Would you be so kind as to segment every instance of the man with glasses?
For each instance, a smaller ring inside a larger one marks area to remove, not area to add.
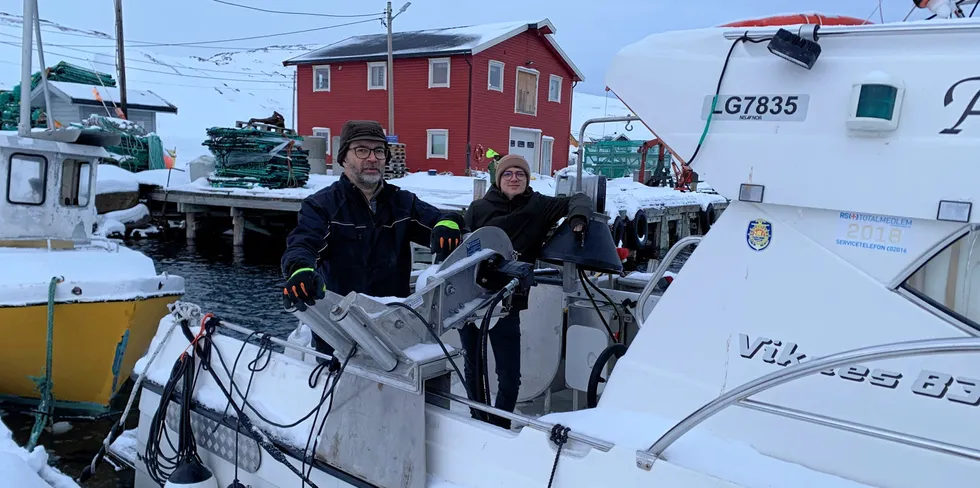
[[[483,198],[472,203],[465,213],[466,228],[473,231],[486,226],[501,228],[509,237],[519,260],[534,264],[551,228],[563,217],[568,217],[573,231],[581,236],[594,207],[589,197],[581,193],[566,197],[550,197],[534,191],[529,186],[530,170],[527,161],[519,155],[509,154],[496,161],[491,187]],[[506,316],[500,318],[489,332],[489,339],[494,353],[498,383],[495,407],[512,413],[516,406],[521,377],[520,362],[520,311],[527,309],[527,297],[514,296]],[[465,351],[464,374],[468,390],[478,397],[473,400],[486,403],[489,392],[481,391],[479,379],[483,365],[480,359],[480,333],[475,324],[467,323],[460,331],[461,345]],[[490,414],[489,423],[510,429],[510,421]],[[481,418],[480,414],[471,409],[474,418]]]
[[[457,247],[461,239],[463,220],[458,214],[442,212],[433,206],[420,200],[416,195],[384,181],[383,172],[391,155],[382,126],[376,121],[352,120],[343,126],[335,162],[344,169],[338,181],[306,198],[302,202],[296,227],[289,233],[281,264],[286,283],[282,293],[284,308],[303,310],[325,296],[324,289],[343,296],[353,291],[377,297],[407,297],[410,293],[410,278],[412,267],[411,243],[430,246],[433,253],[444,257]],[[320,352],[333,355],[333,348],[313,334],[314,347]]]

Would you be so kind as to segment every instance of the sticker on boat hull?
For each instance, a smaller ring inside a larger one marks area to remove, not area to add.
[[[703,101],[701,119],[706,121],[710,113],[713,121],[747,121],[770,122],[792,122],[805,121],[807,117],[809,95],[805,94],[792,95],[771,93],[772,94],[720,94],[712,112],[713,95],[706,95]]]
[[[771,242],[772,232],[772,225],[769,221],[759,218],[749,222],[746,233],[746,240],[749,247],[756,251],[761,251],[767,248]]]
[[[835,242],[838,246],[852,247],[887,253],[907,254],[908,250],[905,245],[907,234],[912,230],[913,219],[883,215],[866,214],[851,212],[840,212],[838,220],[837,231]]]

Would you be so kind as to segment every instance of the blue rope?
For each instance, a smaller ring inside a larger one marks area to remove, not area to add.
[[[46,351],[46,362],[43,376],[32,377],[40,392],[41,400],[38,410],[35,414],[35,422],[26,448],[28,452],[32,451],[37,444],[38,439],[46,424],[51,420],[53,413],[53,383],[52,379],[53,339],[55,293],[57,285],[64,281],[63,277],[51,277],[49,284],[47,307],[47,328]]]

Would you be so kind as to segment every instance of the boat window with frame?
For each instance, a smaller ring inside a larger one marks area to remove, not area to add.
[[[91,164],[87,161],[71,159],[65,159],[62,165],[61,189],[60,202],[65,206],[70,206],[85,207],[89,204],[91,191]]]
[[[9,203],[27,205],[43,205],[46,197],[47,160],[44,156],[18,153],[10,155],[8,167],[8,175],[6,189],[6,198]]]
[[[930,305],[975,329],[980,330],[980,233],[976,227],[956,239],[929,259],[899,286]]]

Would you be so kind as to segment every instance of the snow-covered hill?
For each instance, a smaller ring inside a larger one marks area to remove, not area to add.
[[[181,167],[198,156],[210,154],[201,143],[206,139],[205,129],[214,126],[233,126],[234,121],[268,117],[276,110],[285,118],[287,127],[293,127],[294,69],[282,66],[282,61],[317,48],[316,44],[300,45],[272,45],[261,49],[232,51],[205,57],[162,55],[152,49],[126,46],[127,81],[129,90],[149,90],[178,107],[178,115],[159,114],[157,132],[167,149],[177,149],[177,166]],[[46,66],[52,66],[62,61],[116,75],[115,56],[110,34],[93,30],[83,30],[43,21],[42,30]],[[0,87],[12,87],[20,82],[21,16],[0,11]],[[574,92],[571,133],[577,137],[582,123],[589,118],[629,114],[629,110],[610,92],[604,96]],[[586,136],[595,137],[624,133],[625,123],[590,126]],[[632,132],[625,132],[630,139],[641,140],[653,137],[643,125],[634,123]],[[35,72],[40,67],[35,51],[33,59]]]

